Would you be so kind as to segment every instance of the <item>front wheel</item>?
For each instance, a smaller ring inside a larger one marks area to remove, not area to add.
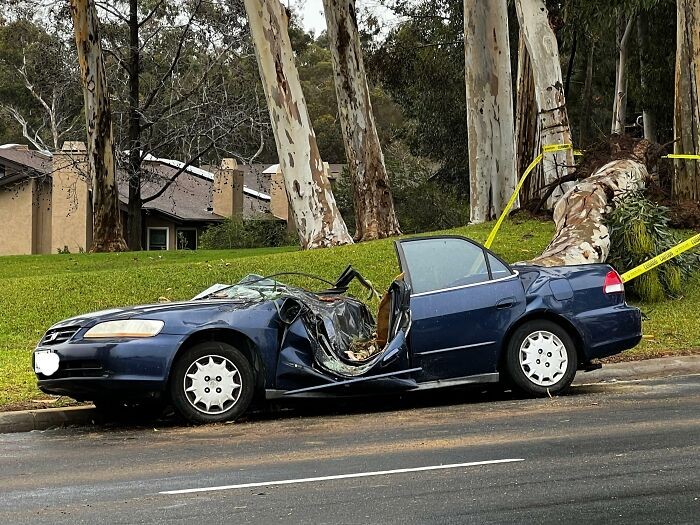
[[[170,384],[170,392],[173,405],[177,412],[193,423],[212,423],[238,419],[246,410],[252,401],[254,390],[254,375],[248,359],[237,349],[225,343],[213,342],[206,342],[193,347],[180,356],[173,366]]]
[[[577,367],[577,356],[574,342],[567,332],[559,325],[553,322],[544,320],[534,320],[524,324],[515,331],[508,344],[506,364],[508,374],[516,388],[530,395],[540,396],[560,393],[570,385],[574,378]]]

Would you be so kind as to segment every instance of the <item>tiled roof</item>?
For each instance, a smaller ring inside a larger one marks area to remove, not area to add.
[[[212,212],[212,203],[213,180],[203,174],[196,172],[184,171],[178,175],[174,182],[157,198],[143,205],[144,210],[155,212],[159,212],[183,221],[218,221],[224,218]],[[157,193],[181,168],[159,162],[146,162],[143,167],[145,172],[142,184],[142,193],[144,200]],[[248,218],[269,212],[269,198],[265,199],[249,193],[263,193],[264,186],[253,185],[255,174],[250,174],[246,184],[251,191],[244,193],[244,203],[243,215]],[[124,204],[128,204],[128,175],[120,170],[118,176],[120,199]],[[254,191],[250,186],[256,187]]]

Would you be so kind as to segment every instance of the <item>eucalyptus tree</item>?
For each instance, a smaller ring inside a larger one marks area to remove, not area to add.
[[[324,0],[324,10],[327,23],[327,32],[331,53],[340,119],[352,188],[356,228],[355,241],[373,240],[401,234],[395,209],[389,181],[373,112],[363,58],[356,9],[354,0]]]
[[[92,251],[103,252],[123,251],[127,248],[123,238],[119,209],[119,194],[116,176],[112,119],[109,91],[99,31],[99,25],[94,0],[70,0],[70,5],[84,97],[84,108],[87,136],[88,173],[92,180],[93,220],[93,240]]]
[[[246,11],[277,147],[280,165],[291,210],[302,248],[307,249],[353,243],[337,206],[329,181],[326,165],[321,159],[295,62],[288,30],[289,15],[285,7],[277,0],[245,0]]]
[[[498,217],[505,208],[518,182],[515,168],[513,102],[507,4],[505,0],[495,0],[487,2],[476,0],[464,0],[465,68],[470,179],[470,222],[478,223]]]
[[[543,146],[571,144],[572,140],[561,69],[558,43],[548,18],[548,12],[543,0],[516,0],[516,10],[521,32],[530,60],[534,82],[535,99],[537,108],[537,140],[533,157],[537,155]],[[550,210],[568,187],[565,185],[558,185],[557,180],[568,175],[574,164],[572,148],[561,151],[545,154],[542,163],[542,180],[545,185],[557,185],[547,202],[547,206]]]

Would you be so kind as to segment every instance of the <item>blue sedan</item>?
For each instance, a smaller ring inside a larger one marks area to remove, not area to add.
[[[376,320],[365,304],[345,294],[353,278],[371,286],[350,266],[320,293],[286,285],[272,277],[248,276],[233,286],[218,286],[188,302],[159,304],[98,312],[61,321],[48,330],[33,353],[33,365],[41,391],[94,401],[100,407],[119,403],[168,402],[186,419],[198,423],[234,420],[244,414],[254,399],[366,395],[482,383],[501,382],[532,396],[562,393],[571,383],[577,370],[597,367],[592,361],[634,347],[641,339],[641,311],[626,304],[623,283],[615,270],[604,264],[546,268],[528,265],[511,266],[476,242],[456,235],[406,239],[395,242],[401,273],[382,298]]]

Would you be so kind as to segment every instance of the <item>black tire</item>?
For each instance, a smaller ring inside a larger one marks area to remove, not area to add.
[[[506,367],[508,375],[515,389],[528,395],[536,397],[559,394],[569,387],[574,378],[577,368],[577,354],[575,344],[568,332],[559,325],[551,321],[545,320],[534,320],[525,323],[514,332],[508,343],[506,358]],[[541,355],[543,359],[537,359],[533,364],[533,369],[527,362],[521,363],[521,353],[524,361],[527,361],[529,347],[532,348],[532,355],[537,358]],[[543,348],[539,348],[538,340],[542,342]],[[561,361],[566,355],[566,363]],[[528,345],[523,346],[529,338]],[[559,344],[563,345],[563,350]]]
[[[192,347],[179,356],[173,365],[170,377],[170,395],[175,411],[192,423],[214,423],[238,419],[248,408],[254,396],[254,375],[250,362],[239,350],[228,344],[217,342],[205,342]],[[238,388],[232,387],[230,393],[224,376],[211,377],[206,384],[206,388],[222,391],[222,395],[228,394],[233,397],[221,406],[212,405],[208,411],[204,402],[196,402],[195,392],[186,392],[187,388],[197,387],[198,393],[204,384],[200,378],[195,386],[195,380],[185,377],[189,371],[194,373],[200,369],[195,363],[202,360],[224,368],[228,371],[235,369],[232,381]]]

